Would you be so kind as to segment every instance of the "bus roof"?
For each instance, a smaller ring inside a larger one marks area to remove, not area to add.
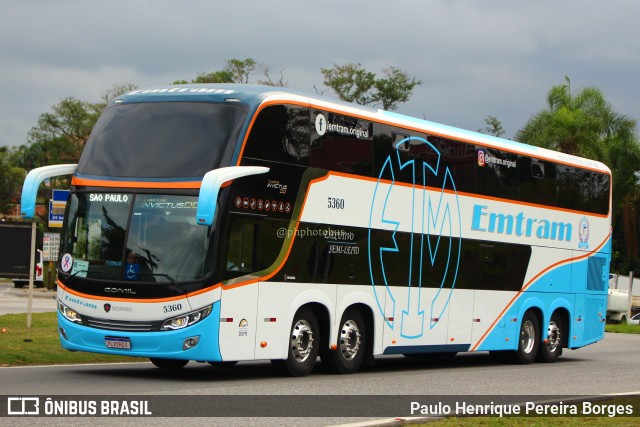
[[[600,162],[489,135],[437,123],[392,112],[354,104],[309,93],[279,87],[241,84],[186,84],[180,85],[162,86],[131,91],[114,99],[111,103],[166,102],[239,102],[249,105],[251,111],[255,112],[261,104],[278,102],[303,104],[311,107],[358,117],[364,119],[396,126],[493,148],[500,149],[537,158],[599,171],[610,174],[610,169]]]

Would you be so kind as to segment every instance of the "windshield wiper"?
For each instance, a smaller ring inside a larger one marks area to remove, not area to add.
[[[138,276],[142,276],[163,277],[165,278],[174,285],[179,286],[180,284],[174,279],[169,275],[164,273],[144,273],[136,272],[135,275]]]
[[[88,272],[88,270],[77,270],[77,271],[70,275],[66,278],[66,281],[68,284],[75,280],[75,279],[79,273],[85,273],[85,276],[79,276],[82,277],[86,277],[86,275]]]

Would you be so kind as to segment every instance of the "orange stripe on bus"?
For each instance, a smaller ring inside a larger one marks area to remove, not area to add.
[[[199,189],[201,185],[201,181],[175,182],[159,182],[137,181],[115,181],[91,179],[74,177],[72,179],[72,185],[79,186],[112,187],[110,188],[145,188],[164,189],[168,188],[175,189]]]
[[[117,297],[112,297],[98,296],[86,294],[73,290],[66,286],[57,278],[57,285],[65,291],[76,296],[95,300],[112,301],[138,303],[153,303],[175,301],[198,295],[212,291],[220,287],[221,283],[216,284],[212,286],[180,296],[164,298],[144,299],[123,298]]]

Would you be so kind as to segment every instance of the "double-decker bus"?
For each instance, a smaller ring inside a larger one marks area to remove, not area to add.
[[[24,182],[22,216],[32,217],[38,183],[49,175],[73,174],[65,217],[57,282],[59,332],[62,346],[70,350],[147,357],[159,368],[180,368],[190,361],[219,363],[270,359],[275,367],[292,376],[309,375],[319,356],[327,370],[350,374],[379,355],[444,356],[460,352],[491,351],[523,363],[555,361],[565,348],[575,349],[603,339],[611,240],[611,174],[601,163],[380,110],[304,95],[280,88],[243,85],[184,85],[135,90],[113,100],[96,123],[77,165],[56,165],[33,170]]]

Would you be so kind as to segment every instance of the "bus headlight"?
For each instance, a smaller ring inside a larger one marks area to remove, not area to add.
[[[161,330],[176,330],[181,329],[194,324],[202,320],[208,316],[211,312],[213,306],[208,306],[204,308],[190,313],[188,313],[172,318],[168,319],[162,324]]]
[[[81,324],[82,324],[82,320],[79,314],[79,313],[63,304],[61,301],[58,301],[58,309],[61,314],[68,320],[74,323]]]

